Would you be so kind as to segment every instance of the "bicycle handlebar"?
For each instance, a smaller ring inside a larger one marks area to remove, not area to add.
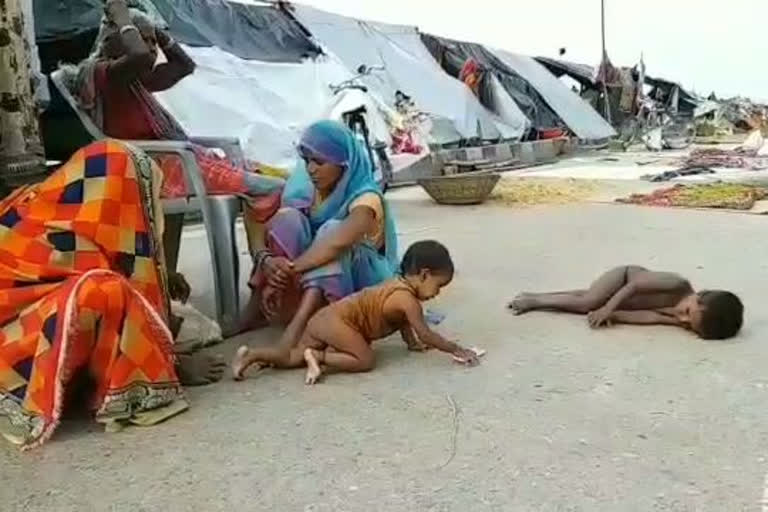
[[[329,87],[335,94],[345,89],[357,89],[367,93],[367,88],[364,86],[356,83],[359,79],[372,74],[377,71],[383,71],[386,69],[384,65],[370,66],[363,64],[357,68],[357,74],[351,78],[336,85],[329,83]]]
[[[354,80],[348,80],[337,85],[330,84],[329,87],[335,95],[343,90],[352,89],[361,91],[367,94],[368,90],[366,86],[359,84],[355,83]]]

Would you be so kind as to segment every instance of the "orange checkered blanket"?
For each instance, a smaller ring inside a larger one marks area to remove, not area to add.
[[[107,141],[90,145],[74,155],[71,160],[40,184],[21,188],[0,202],[0,432],[8,439],[27,448],[39,445],[51,436],[60,419],[70,383],[77,373],[85,371],[93,384],[90,405],[98,421],[106,423],[128,421],[148,423],[143,414],[159,420],[187,408],[174,368],[171,335],[167,327],[168,299],[161,244],[155,229],[155,204],[152,181],[158,170],[146,155],[122,143]]]

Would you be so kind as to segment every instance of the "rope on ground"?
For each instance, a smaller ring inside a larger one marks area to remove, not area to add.
[[[453,398],[450,394],[446,394],[446,399],[451,407],[453,420],[453,428],[451,446],[451,450],[448,459],[436,469],[442,469],[452,462],[455,457],[457,448],[457,441],[459,426],[459,411]]]

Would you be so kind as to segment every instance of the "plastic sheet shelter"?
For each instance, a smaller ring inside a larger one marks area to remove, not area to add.
[[[336,59],[319,54],[319,49],[297,21],[273,4],[188,0],[170,2],[157,0],[151,5],[142,0],[144,10],[169,28],[171,35],[182,44],[197,65],[195,73],[157,96],[190,135],[239,137],[247,157],[271,165],[283,167],[292,166],[295,159],[294,143],[305,126],[323,115],[332,99],[328,84],[345,80],[351,76],[347,68]],[[88,55],[103,11],[103,4],[94,12],[91,2],[66,2],[71,16],[61,18],[60,25],[36,25],[38,40],[41,33],[63,38],[46,43],[50,48],[66,47],[73,51],[70,61],[77,62]],[[63,159],[76,150],[76,141],[67,136],[77,121],[69,108],[55,101],[42,116],[47,152]],[[253,28],[267,22],[272,26],[264,31]],[[57,62],[48,61],[48,72]],[[49,2],[53,11],[59,2]],[[48,0],[36,0],[37,7]],[[129,4],[137,6],[138,0],[130,0]],[[61,34],[73,34],[68,40]],[[78,44],[67,47],[72,40]],[[83,41],[83,34],[91,36]]]
[[[188,133],[198,136],[220,136],[239,137],[247,158],[269,165],[284,168],[291,168],[296,159],[295,146],[303,129],[313,121],[323,117],[333,99],[328,84],[340,82],[352,77],[347,68],[333,56],[323,56],[298,63],[279,63],[242,59],[217,47],[200,48],[184,47],[197,65],[196,72],[165,92],[157,94],[158,98]]]
[[[599,141],[614,137],[616,133],[612,126],[602,117],[586,102],[560,81],[545,68],[533,58],[501,50],[493,50],[494,54],[535,88],[542,98],[575,135],[580,139],[590,141]]]
[[[445,72],[454,77],[458,77],[464,64],[469,58],[473,58],[487,72],[479,88],[479,97],[484,106],[497,113],[500,108],[494,103],[491,74],[498,80],[536,130],[548,129],[563,126],[563,123],[530,83],[509,67],[491,52],[481,45],[474,43],[462,42],[425,34],[421,34],[422,41]]]
[[[502,120],[483,107],[475,96],[459,81],[445,74],[422,43],[415,27],[368,22],[348,18],[300,5],[293,5],[293,12],[300,23],[309,31],[325,50],[335,54],[351,70],[355,70],[362,64],[369,66],[384,66],[385,70],[364,78],[363,82],[389,104],[394,103],[395,92],[399,90],[412,97],[418,109],[451,121],[456,133],[450,134],[446,129],[438,134],[434,128],[431,135],[441,143],[457,142],[451,138],[495,140],[500,139],[517,139],[523,134],[529,122],[521,112],[508,112],[507,118]]]

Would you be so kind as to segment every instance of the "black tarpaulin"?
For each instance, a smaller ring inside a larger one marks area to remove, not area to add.
[[[651,86],[652,90],[649,92],[648,96],[667,105],[667,106],[676,108],[679,112],[693,115],[695,110],[702,102],[701,100],[686,90],[678,83],[659,78],[654,78],[646,75],[645,83]],[[676,92],[679,100],[675,106],[670,103],[673,99]]]
[[[33,0],[33,5],[35,21],[35,33],[37,42],[41,43],[80,38],[84,33],[97,32],[104,12],[105,0]],[[154,19],[158,19],[157,11],[151,0],[126,0],[129,8],[137,8],[148,14]]]
[[[316,56],[320,51],[297,22],[278,7],[267,4],[248,4],[215,0],[128,0],[129,5],[144,10],[153,9],[162,17],[175,39],[190,46],[214,46],[242,58],[274,62],[300,62],[303,58]],[[86,34],[92,38],[98,28],[103,14],[104,4],[102,0],[34,0],[36,39],[41,43],[74,39]]]
[[[44,42],[64,38],[71,38],[88,31],[94,30],[98,27],[104,11],[104,2],[100,0],[34,0],[33,5],[35,21],[35,34],[38,42]]]
[[[461,42],[425,34],[421,34],[422,40],[426,47],[447,73],[457,78],[462,66],[469,57],[473,58],[487,70],[493,73],[526,116],[537,129],[551,128],[565,125],[531,84],[524,79],[487,49],[478,44]],[[480,90],[480,100],[485,106],[493,111],[497,111],[493,103],[492,96],[487,84],[482,84]]]
[[[571,77],[585,87],[592,88],[596,88],[595,74],[595,70],[592,66],[581,64],[545,57],[536,57],[534,58],[558,78],[564,75]]]
[[[319,48],[311,41],[297,22],[280,9],[270,5],[251,5],[220,0],[153,0],[155,6],[168,25],[174,38],[181,42],[190,46],[215,46],[240,58],[274,62],[299,62],[304,58],[316,56],[320,53]]]
[[[677,88],[679,95],[679,99],[677,107],[681,112],[692,113],[701,102],[697,97],[687,91],[678,83],[645,75],[644,83],[652,87],[649,97],[668,103]],[[596,70],[592,66],[544,57],[535,57],[538,61],[557,77],[566,75],[576,80],[586,88],[599,89],[596,78]]]

